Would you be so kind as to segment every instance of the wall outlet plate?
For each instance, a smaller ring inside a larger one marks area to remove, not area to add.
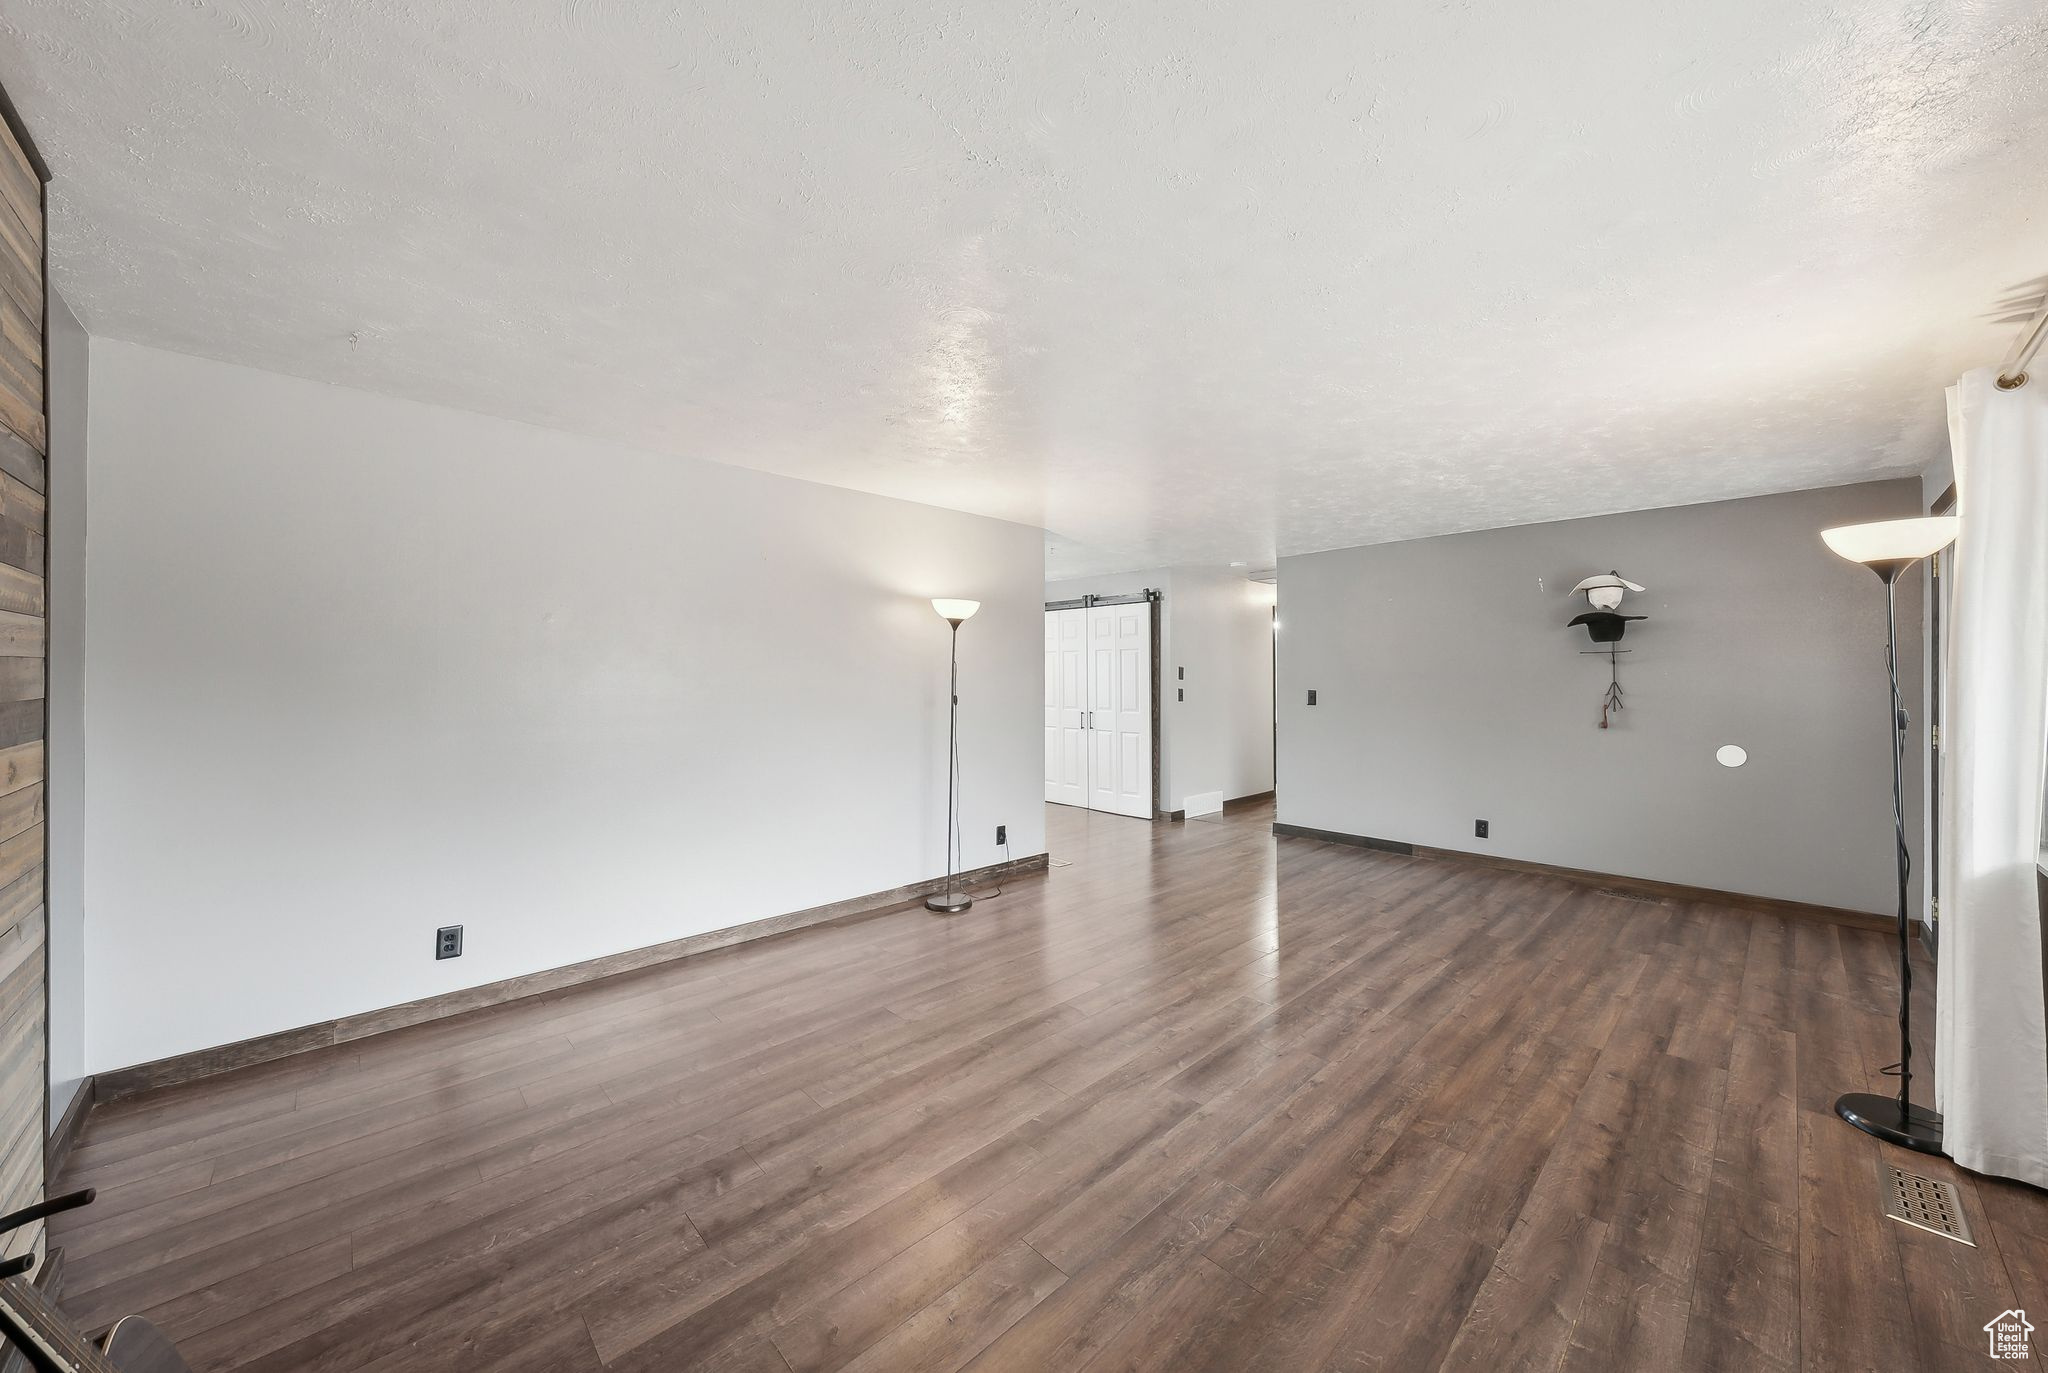
[[[1478,818],[1475,822],[1474,837],[1483,838],[1490,838],[1490,821]]]
[[[1006,846],[1008,842],[1007,839],[1007,825],[998,825],[995,832],[996,836],[995,842],[999,846]]]
[[[1318,704],[1317,696],[1318,694],[1316,689],[1308,689],[1307,694],[1307,705],[1314,706]]]
[[[435,957],[437,961],[461,956],[463,949],[463,925],[442,927],[436,932]]]

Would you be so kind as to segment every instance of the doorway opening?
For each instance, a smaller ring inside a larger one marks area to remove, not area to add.
[[[1150,589],[1129,595],[1091,596],[1045,604],[1045,687],[1044,734],[1046,802],[1147,819],[1158,816],[1160,711],[1159,594]]]

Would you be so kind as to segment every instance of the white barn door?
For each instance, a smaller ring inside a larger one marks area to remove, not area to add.
[[[1089,803],[1087,778],[1088,762],[1086,720],[1088,704],[1086,657],[1087,612],[1083,607],[1045,612],[1045,801],[1086,807]]]
[[[1151,819],[1151,606],[1146,603],[1088,606],[1090,753],[1088,805],[1094,809]]]
[[[1142,602],[1048,610],[1045,615],[1045,800],[1147,819],[1153,818],[1152,742],[1152,604]]]

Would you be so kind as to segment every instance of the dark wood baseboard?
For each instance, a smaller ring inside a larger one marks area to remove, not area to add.
[[[1276,822],[1272,829],[1277,836],[1306,838],[1435,860],[1469,863],[1520,873],[1553,877],[1627,894],[1699,902],[1871,930],[1887,931],[1896,930],[1896,917],[1843,908],[1580,869],[1452,849],[1439,848]]]
[[[93,1083],[97,1101],[108,1101],[474,1011],[515,1000],[553,992],[729,946],[789,934],[820,925],[880,915],[918,902],[946,886],[944,877],[913,884],[487,984],[98,1074]],[[1048,868],[1048,854],[1042,853],[963,872],[959,880],[968,887],[1043,874]]]
[[[97,1098],[97,1082],[95,1077],[87,1076],[83,1080],[45,1142],[45,1178],[52,1183],[57,1178]]]
[[[1415,855],[1416,847],[1408,843],[1315,828],[1275,821],[1271,829],[1276,836],[1314,839],[1320,841],[1405,855]]]

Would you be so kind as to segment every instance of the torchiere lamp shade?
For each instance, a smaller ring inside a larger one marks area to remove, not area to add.
[[[957,628],[959,624],[972,617],[979,610],[980,601],[965,599],[933,598],[930,603],[939,615]]]
[[[1887,566],[1900,568],[1932,555],[1956,539],[1960,521],[1955,516],[1933,516],[1866,523],[1823,530],[1821,536],[1826,545],[1841,558],[1878,568],[1881,575]]]

